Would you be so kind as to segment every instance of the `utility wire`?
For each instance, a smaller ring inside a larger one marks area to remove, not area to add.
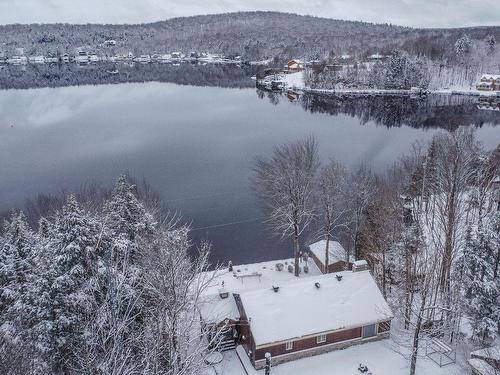
[[[260,218],[253,218],[255,219],[250,219],[238,221],[231,222],[214,225],[207,226],[203,227],[199,227],[191,229],[191,231],[194,231],[208,229],[223,227],[228,226],[245,223],[252,222],[260,220]]]

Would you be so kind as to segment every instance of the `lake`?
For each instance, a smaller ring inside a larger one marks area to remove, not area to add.
[[[0,79],[4,87],[22,87],[0,91],[0,211],[21,205],[24,200],[40,193],[74,189],[89,179],[112,183],[123,171],[147,179],[160,194],[164,204],[172,211],[177,211],[192,225],[195,241],[206,239],[213,244],[213,259],[219,261],[232,260],[237,263],[292,256],[290,241],[272,237],[263,223],[263,213],[249,185],[253,160],[258,155],[270,155],[274,146],[310,135],[317,137],[322,160],[334,157],[353,169],[364,163],[379,172],[390,166],[417,141],[427,142],[437,132],[464,124],[477,127],[477,137],[489,148],[495,147],[500,140],[500,112],[479,110],[476,98],[456,97],[435,97],[422,100],[414,98],[361,98],[287,94],[260,91],[254,88],[250,72],[240,68],[227,68],[230,74],[220,69],[218,77],[209,67],[202,73],[193,68],[198,75],[192,83],[189,79],[176,83],[171,77],[197,75],[169,72],[164,80],[156,76],[153,80],[171,82],[135,82],[94,85],[65,86],[76,82],[60,80],[53,87],[31,88],[29,73],[18,73],[23,81]],[[225,81],[224,87],[217,87],[217,82]]]

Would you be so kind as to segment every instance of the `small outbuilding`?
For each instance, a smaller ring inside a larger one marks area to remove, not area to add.
[[[346,251],[340,243],[336,241],[328,241],[328,268],[326,265],[326,248],[327,240],[321,240],[309,245],[309,253],[319,269],[324,273],[341,272],[339,271],[350,270],[352,267],[352,259],[348,260],[348,256]]]

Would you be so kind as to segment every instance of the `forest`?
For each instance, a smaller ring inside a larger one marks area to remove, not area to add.
[[[190,229],[178,216],[164,212],[158,196],[148,183],[122,175],[112,189],[90,183],[73,193],[67,192],[59,196],[41,196],[7,215],[0,230],[0,370],[2,374],[200,374],[208,367],[204,358],[218,347],[217,335],[208,340],[200,323],[197,307],[202,292],[211,282],[211,271],[218,268],[209,262],[210,243],[192,243]],[[422,355],[422,342],[428,337],[437,337],[455,347],[476,348],[492,342],[499,333],[500,309],[497,302],[500,295],[500,211],[499,190],[500,147],[487,151],[476,139],[473,128],[460,127],[451,132],[440,132],[427,144],[417,144],[397,163],[381,173],[375,173],[365,166],[350,171],[336,160],[319,161],[318,144],[313,137],[277,146],[272,155],[256,157],[253,170],[252,185],[262,204],[270,230],[277,235],[290,240],[290,254],[297,258],[301,247],[316,238],[339,240],[355,259],[366,259],[382,292],[396,313],[393,340],[410,351],[409,372],[414,375],[417,361]]]
[[[424,56],[433,60],[453,60],[455,56],[455,42],[466,33],[472,42],[480,42],[492,36],[496,40],[500,40],[500,27],[484,27],[448,29],[420,29],[384,24],[373,24],[364,22],[346,21],[276,12],[239,12],[232,13],[175,18],[156,23],[132,25],[109,25],[89,24],[85,25],[55,24],[5,25],[0,27],[0,47],[8,55],[15,54],[16,48],[23,48],[26,55],[56,55],[66,53],[74,54],[77,48],[83,47],[102,55],[133,52],[136,56],[145,53],[165,53],[179,50],[185,53],[192,51],[218,53],[228,56],[241,55],[246,61],[276,58],[278,62],[290,58],[325,59],[347,53],[361,59],[370,54],[378,53],[387,54],[396,49],[402,50],[414,56]],[[116,46],[107,46],[103,43],[108,39],[116,40]]]

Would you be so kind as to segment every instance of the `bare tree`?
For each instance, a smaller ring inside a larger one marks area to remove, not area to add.
[[[175,221],[170,221],[154,233],[152,237],[140,241],[141,264],[143,271],[143,286],[145,303],[144,310],[145,329],[143,339],[144,357],[145,365],[144,372],[148,374],[193,375],[202,373],[207,366],[205,359],[207,355],[217,349],[219,336],[209,334],[210,328],[202,325],[198,308],[203,291],[212,283],[214,272],[207,272],[208,266],[209,244],[203,244],[191,258],[189,254],[191,243],[188,236],[189,229],[186,225],[178,227]]]
[[[295,276],[299,276],[299,239],[301,235],[311,222],[314,216],[313,193],[313,181],[319,165],[319,161],[316,141],[312,136],[302,140],[275,148],[273,155],[269,158],[260,157],[255,160],[253,185],[258,195],[264,204],[267,214],[267,220],[275,233],[283,237],[291,237],[293,241],[295,264]]]
[[[433,175],[429,178],[432,194],[432,203],[433,211],[432,224],[427,221],[426,225],[430,229],[430,238],[431,244],[436,251],[440,265],[440,275],[439,290],[448,301],[447,306],[451,303],[450,299],[452,263],[458,251],[463,244],[465,232],[465,218],[467,207],[467,201],[470,194],[470,187],[476,174],[476,163],[479,147],[471,128],[460,128],[452,133],[443,133],[435,137],[434,142],[436,143]]]
[[[326,241],[325,250],[325,273],[328,273],[329,259],[329,244],[331,239],[334,238],[336,231],[347,228],[349,219],[348,215],[349,209],[346,204],[347,172],[344,166],[332,159],[329,163],[321,169],[317,184],[318,186],[320,227],[318,237],[322,238]],[[347,264],[350,259],[346,259]],[[346,257],[349,258],[349,253]]]

